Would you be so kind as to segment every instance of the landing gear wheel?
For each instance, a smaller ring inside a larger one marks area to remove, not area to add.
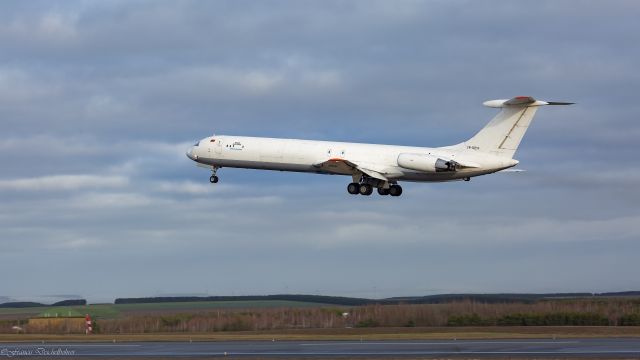
[[[218,183],[219,179],[216,175],[212,175],[209,180],[212,183]]]
[[[366,196],[371,195],[373,191],[373,187],[371,185],[367,184],[360,184],[359,187],[359,193]]]
[[[390,194],[390,189],[388,188],[384,189],[386,188],[379,187],[378,189],[377,187],[377,191],[379,195],[385,196]]]
[[[361,186],[357,183],[350,183],[347,188],[348,193],[354,195],[360,194],[359,193],[359,186]]]
[[[392,196],[396,197],[401,195],[402,193],[402,187],[398,185],[391,185],[389,189],[389,194]]]

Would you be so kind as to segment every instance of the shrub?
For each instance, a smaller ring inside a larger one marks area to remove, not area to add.
[[[176,314],[178,315],[166,316],[162,316],[160,319],[162,326],[172,328],[184,323],[188,322],[192,317],[193,319],[193,315],[189,314]]]
[[[241,318],[240,317],[236,317],[233,321],[227,323],[222,327],[222,331],[246,331],[251,329],[250,325]]]
[[[359,322],[354,326],[360,328],[369,327],[377,327],[379,326],[379,322],[373,319],[369,318],[370,319],[363,320]]]
[[[497,325],[506,326],[596,326],[609,325],[609,321],[606,317],[593,313],[552,313],[548,314],[530,313],[517,313],[515,314],[509,314],[497,319]]]
[[[637,314],[631,314],[619,317],[619,325],[624,326],[640,326],[640,314],[636,313]]]
[[[453,315],[449,317],[447,322],[447,326],[473,326],[492,325],[492,321],[484,319],[482,319],[478,314],[474,313],[469,315]]]

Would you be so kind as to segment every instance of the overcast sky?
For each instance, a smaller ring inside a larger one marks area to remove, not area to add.
[[[640,290],[640,156],[640,102],[637,98],[640,88],[640,3],[636,1],[134,1],[15,1],[0,3],[0,297],[19,299],[65,294],[102,302],[116,297],[176,294],[244,295],[249,294],[302,293],[371,297],[461,292],[543,292]],[[184,156],[188,145],[212,133],[429,146],[449,145],[467,139],[493,117],[496,111],[481,106],[482,101],[528,94],[544,100],[577,102],[576,106],[541,108],[515,157],[526,172],[497,174],[449,184],[405,184],[402,198],[350,196],[346,193],[347,177],[220,169],[221,183],[211,186],[208,173]]]

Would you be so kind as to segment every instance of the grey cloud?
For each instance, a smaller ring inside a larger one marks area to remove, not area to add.
[[[640,79],[635,70],[640,54],[631,44],[638,43],[637,2],[542,1],[533,6],[513,2],[365,1],[325,1],[223,2],[192,1],[16,2],[0,4],[0,120],[3,126],[0,136],[0,274],[26,263],[32,264],[20,279],[6,280],[18,296],[60,292],[81,293],[95,298],[175,292],[251,293],[280,292],[321,292],[361,296],[417,294],[427,291],[587,291],[632,289],[640,286],[629,274],[637,273],[637,203],[639,111],[635,95]],[[222,182],[211,188],[206,170],[194,167],[183,153],[192,141],[215,132],[429,146],[456,143],[472,135],[496,113],[480,106],[483,100],[530,94],[548,100],[577,101],[575,107],[542,108],[517,154],[525,173],[492,175],[466,183],[405,185],[406,194],[399,199],[348,197],[344,190],[345,178],[221,169]],[[48,271],[51,257],[59,260],[58,276],[70,279],[63,289],[56,288],[38,276]],[[218,274],[234,272],[232,280]],[[592,263],[604,264],[597,273]]]

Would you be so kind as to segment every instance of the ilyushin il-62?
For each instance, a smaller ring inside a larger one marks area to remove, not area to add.
[[[219,182],[217,170],[224,167],[344,175],[352,177],[347,189],[349,194],[371,195],[375,187],[380,195],[400,196],[403,188],[398,184],[403,181],[420,182],[468,181],[473,177],[494,173],[514,167],[520,162],[514,159],[514,155],[538,108],[547,105],[568,105],[573,103],[541,101],[528,96],[520,96],[505,100],[493,100],[484,102],[485,106],[500,109],[499,113],[483,128],[470,139],[455,145],[433,148],[357,143],[220,135],[209,136],[194,144],[187,152],[187,156],[201,166],[211,169],[210,183]]]

